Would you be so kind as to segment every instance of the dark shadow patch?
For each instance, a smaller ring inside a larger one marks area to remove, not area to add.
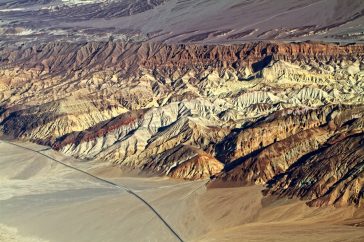
[[[262,70],[270,64],[273,58],[273,57],[274,56],[270,55],[268,56],[267,56],[260,61],[257,62],[252,64],[252,68],[254,72],[257,72]]]

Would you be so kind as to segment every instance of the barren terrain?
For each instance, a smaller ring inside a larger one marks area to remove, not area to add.
[[[217,43],[235,43],[262,40],[280,40],[293,41],[316,40],[348,42],[363,42],[364,4],[362,0],[279,0],[275,1],[265,0],[232,0],[216,1],[194,0],[156,0],[144,1],[116,0],[64,1],[58,0],[36,1],[0,0],[0,10],[2,17],[0,24],[0,32],[3,36],[2,40],[26,43],[30,41],[50,40],[77,41],[89,41],[106,40],[110,38],[132,41],[152,41],[174,43],[180,42]]]
[[[1,141],[0,148],[2,156],[0,162],[1,172],[0,231],[1,239],[12,238],[8,241],[121,241],[178,241],[148,207],[126,192],[61,165],[35,152]],[[309,208],[302,202],[294,200],[263,198],[261,192],[262,186],[216,189],[206,189],[204,181],[184,182],[162,178],[148,178],[120,176],[122,172],[116,168],[108,168],[94,162],[87,163],[69,158],[50,150],[46,150],[41,152],[71,165],[118,184],[127,186],[150,203],[185,241],[242,241],[290,241],[294,238],[297,241],[362,241],[364,237],[363,223],[364,219],[364,210],[350,207],[340,209],[330,208]],[[44,147],[28,143],[15,143],[21,146],[36,150],[44,150]]]
[[[0,241],[47,241],[51,242],[114,241],[364,241],[364,0],[61,0],[0,0]]]

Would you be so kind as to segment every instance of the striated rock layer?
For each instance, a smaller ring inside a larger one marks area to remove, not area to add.
[[[364,46],[359,44],[342,45],[309,42],[301,43],[268,43],[263,42],[232,45],[195,45],[151,43],[125,43],[117,41],[80,43],[54,42],[32,46],[25,45],[17,49],[5,48],[0,51],[0,127],[3,134],[48,145],[66,154],[85,159],[95,159],[116,165],[183,179],[203,179],[212,177],[211,186],[267,184],[264,194],[305,198],[311,206],[335,205],[340,206],[352,205],[363,206],[364,189],[363,184]]]

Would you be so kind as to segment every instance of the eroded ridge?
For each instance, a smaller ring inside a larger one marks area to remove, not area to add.
[[[231,185],[268,184],[266,194],[298,197],[309,200],[310,205],[351,205],[362,206],[363,194],[362,143],[364,90],[364,47],[360,44],[343,45],[311,42],[297,43],[280,43],[262,42],[234,45],[210,45],[145,43],[126,43],[118,41],[80,43],[54,42],[16,49],[6,48],[1,50],[0,93],[1,106],[0,115],[1,129],[4,134],[48,145],[66,154],[85,159],[95,159],[107,161],[117,165],[177,178],[194,179],[215,178],[212,185]],[[338,152],[332,159],[333,152]]]

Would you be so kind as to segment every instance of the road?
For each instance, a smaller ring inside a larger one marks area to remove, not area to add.
[[[0,143],[2,142],[11,145],[27,150],[34,152],[40,155],[45,157],[50,160],[68,168],[83,174],[96,180],[101,182],[118,189],[125,191],[132,196],[142,203],[155,214],[155,215],[166,227],[176,239],[176,240],[180,241],[184,241],[182,238],[175,230],[151,204],[142,197],[136,193],[136,192],[129,188],[120,184],[117,184],[113,182],[94,175],[90,173],[73,166],[70,165],[58,160],[46,154],[42,153],[42,152],[48,150],[46,149],[40,150],[36,150],[14,143],[9,141],[1,140]]]

